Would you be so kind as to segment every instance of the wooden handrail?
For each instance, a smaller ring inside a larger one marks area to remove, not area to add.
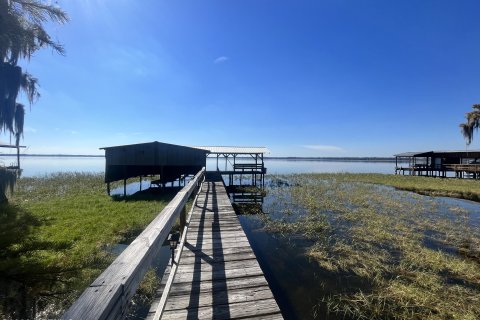
[[[464,171],[479,172],[480,170],[480,164],[451,164],[449,165],[445,165],[446,168],[451,169],[457,171]]]
[[[242,163],[238,163],[234,165],[234,167],[235,169],[240,168],[240,169],[245,168],[262,168],[263,166],[260,162],[259,164],[251,163],[244,164]]]
[[[201,183],[205,174],[204,167],[174,198],[143,231],[115,260],[82,294],[73,304],[62,317],[62,319],[121,319],[126,315],[127,307],[145,274],[153,260],[157,256],[173,225],[185,206],[191,194]]]

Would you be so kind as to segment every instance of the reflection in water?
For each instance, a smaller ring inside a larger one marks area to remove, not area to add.
[[[340,288],[353,287],[363,287],[366,285],[352,279],[348,282],[342,281],[342,277],[330,273],[322,268],[314,261],[305,255],[305,250],[313,243],[300,237],[292,236],[284,236],[270,233],[263,230],[263,224],[259,216],[241,215],[239,219],[260,265],[270,286],[285,319],[330,319],[344,319],[344,317],[333,314],[327,314],[327,310],[322,305],[322,300],[325,296],[325,292],[333,293]]]

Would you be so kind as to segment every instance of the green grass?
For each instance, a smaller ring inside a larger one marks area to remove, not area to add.
[[[365,182],[393,186],[399,189],[410,191],[426,195],[451,197],[465,199],[480,202],[480,180],[445,178],[440,178],[413,176],[378,174],[352,174],[346,173],[344,174],[336,174],[335,179],[347,181],[352,181]]]
[[[126,199],[109,197],[106,192],[102,174],[61,173],[38,178],[23,178],[18,180],[15,192],[10,198],[9,203],[0,206],[0,285],[5,296],[1,298],[2,314],[17,317],[29,317],[35,301],[22,301],[23,297],[35,297],[38,309],[45,307],[54,302],[59,309],[69,305],[94,278],[114,259],[107,249],[117,243],[131,241],[163,208],[174,194],[161,195],[149,193],[127,197]]]
[[[266,211],[271,214],[264,217],[266,228],[273,232],[301,235],[311,241],[312,245],[304,250],[318,265],[340,282],[348,285],[325,293],[322,303],[324,309],[354,319],[480,319],[480,231],[469,223],[469,213],[463,208],[410,193],[401,192],[380,185],[388,185],[403,189],[443,195],[464,194],[478,194],[480,182],[417,177],[390,176],[374,174],[305,174],[278,177],[281,181],[288,180],[289,186],[271,187],[267,192],[277,200]],[[347,284],[352,282],[366,284],[361,287],[352,287]],[[274,214],[282,213],[281,218],[270,218]],[[325,287],[319,282],[319,288]]]

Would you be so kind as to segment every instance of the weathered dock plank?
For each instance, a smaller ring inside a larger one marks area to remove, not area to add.
[[[168,289],[169,293],[164,305],[158,307],[158,300],[152,305],[147,319],[159,318],[164,319],[229,319],[240,318],[283,319],[281,313],[248,240],[233,209],[222,181],[218,179],[207,178],[198,197],[189,220],[187,235],[173,281]]]
[[[198,298],[193,296],[195,299],[199,299],[193,308],[207,307],[213,305],[214,303],[219,304],[230,304],[242,302],[263,300],[274,298],[271,291],[268,287],[264,286],[262,287],[251,287],[234,289],[228,288],[228,292],[218,290],[209,294],[205,294],[205,292],[197,292]],[[192,308],[191,304],[192,296],[191,292],[183,295],[178,295],[168,301],[165,309],[166,311]]]
[[[278,307],[274,298],[262,300],[242,302],[238,303],[212,305],[204,307],[179,309],[180,310],[166,310],[161,319],[170,319],[174,320],[181,319],[230,319],[255,317],[264,318],[269,315],[280,316]]]

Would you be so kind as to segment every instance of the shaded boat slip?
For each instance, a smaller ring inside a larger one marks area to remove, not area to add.
[[[170,290],[161,319],[177,319],[181,318],[196,319],[206,319],[210,318],[221,319],[243,318],[282,319],[282,315],[273,295],[253,252],[231,204],[220,176],[208,174],[198,198],[189,223],[187,238],[180,258],[179,265]],[[160,301],[160,295],[152,304],[147,319],[153,319]],[[163,277],[159,295],[163,292],[169,273],[169,268]]]

